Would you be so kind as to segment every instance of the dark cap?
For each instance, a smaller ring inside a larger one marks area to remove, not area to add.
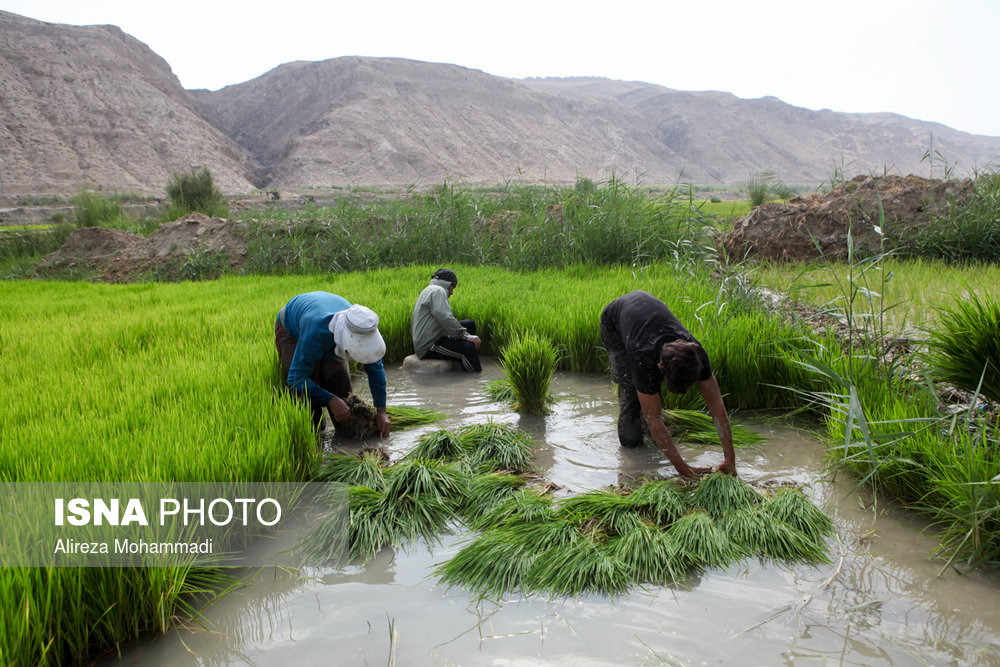
[[[449,282],[454,286],[457,286],[458,280],[457,276],[454,271],[446,268],[440,268],[430,277],[433,279],[437,279]]]

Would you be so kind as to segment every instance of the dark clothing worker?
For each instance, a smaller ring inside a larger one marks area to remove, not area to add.
[[[724,460],[717,470],[735,475],[735,455],[732,443],[731,427],[723,400],[706,352],[664,303],[648,292],[637,290],[615,299],[603,309],[600,320],[600,332],[608,353],[613,382],[617,383],[620,407],[618,433],[621,446],[638,447],[643,439],[642,420],[644,419],[653,440],[682,476],[693,478],[712,469],[690,467],[678,451],[663,420],[662,412],[661,383],[671,392],[680,394],[697,384],[712,417],[723,447]]]
[[[385,344],[378,330],[378,315],[367,307],[350,303],[341,296],[319,291],[294,296],[279,312],[275,324],[275,341],[287,386],[301,396],[308,398],[312,409],[314,426],[322,430],[322,410],[325,406],[336,423],[351,416],[345,400],[352,390],[348,362],[354,360],[364,366],[376,413],[376,423],[382,437],[389,434],[390,424],[386,410],[386,379],[382,358],[385,353]]]

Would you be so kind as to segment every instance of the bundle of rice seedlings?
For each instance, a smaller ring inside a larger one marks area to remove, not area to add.
[[[587,530],[602,530],[614,535],[622,535],[640,525],[642,520],[630,496],[610,491],[593,490],[560,501],[557,511],[557,515],[571,520],[582,526]]]
[[[387,470],[385,493],[387,500],[394,501],[410,498],[428,497],[451,501],[455,501],[463,496],[468,488],[469,476],[454,464],[437,460],[411,459],[393,466]]]
[[[364,486],[352,486],[350,490],[350,509],[349,556],[351,560],[366,563],[384,547],[392,545],[396,540],[394,519],[388,512],[388,507],[384,501],[384,493]]]
[[[417,440],[415,447],[406,455],[406,459],[432,459],[455,460],[459,459],[466,455],[466,451],[460,439],[449,431],[445,429],[440,429],[420,436]]]
[[[748,556],[764,555],[763,537],[766,533],[768,520],[761,512],[759,507],[744,507],[728,514],[723,521],[724,528],[733,544],[744,554]]]
[[[790,526],[803,534],[812,541],[822,543],[824,538],[832,535],[836,531],[832,520],[827,516],[805,496],[800,488],[794,487],[781,487],[767,496],[762,508],[766,515]]]
[[[559,354],[550,341],[533,333],[515,336],[501,351],[501,365],[514,397],[515,409],[521,412],[543,414],[547,412],[550,399],[549,385],[559,361]]]
[[[708,566],[724,566],[735,560],[741,554],[726,534],[705,510],[692,510],[673,523],[666,533],[677,549],[677,554],[693,563],[703,563]]]
[[[552,514],[552,499],[549,495],[523,489],[515,491],[507,498],[497,503],[491,508],[485,511],[475,520],[471,524],[474,529],[479,530],[504,523],[511,524],[529,524],[550,518]]]
[[[505,531],[495,530],[483,534],[438,568],[436,572],[445,584],[463,586],[483,596],[501,597],[505,592],[519,590],[539,553],[528,547],[520,540],[514,539]]]
[[[720,445],[718,434],[711,415],[698,410],[668,408],[662,411],[664,422],[674,438],[690,443]],[[763,436],[739,424],[731,423],[731,433],[734,447],[748,447],[758,444],[763,441]]]
[[[444,413],[428,409],[410,406],[387,406],[386,411],[391,423],[393,430],[399,430],[405,428],[424,425],[439,422],[447,416]]]
[[[586,593],[597,592],[612,596],[626,592],[632,583],[628,567],[620,560],[592,539],[578,539],[569,543],[549,546],[537,556],[522,587],[535,592],[544,592],[554,595],[574,596]]]
[[[716,518],[720,518],[729,512],[756,506],[761,502],[761,496],[754,488],[737,477],[722,473],[712,473],[701,478],[692,495],[691,501],[694,506],[703,508]]]
[[[490,399],[496,402],[513,404],[516,400],[513,388],[510,383],[506,378],[498,378],[488,382],[485,388],[485,392]]]
[[[459,437],[469,454],[469,460],[474,469],[489,463],[496,469],[527,470],[530,464],[530,450],[534,443],[528,434],[513,426],[499,423],[489,419],[486,423],[464,426],[459,432]]]
[[[622,562],[633,580],[660,585],[667,585],[677,581],[688,571],[689,563],[683,558],[678,556],[676,547],[673,543],[659,527],[645,523],[640,524],[621,536],[608,541],[606,546],[609,554]]]
[[[524,479],[516,475],[499,472],[477,475],[471,479],[462,508],[466,518],[471,524],[475,524],[482,515],[490,511],[500,503],[512,497],[517,490],[525,485]]]
[[[374,489],[381,489],[385,488],[384,470],[385,458],[381,453],[374,451],[362,451],[359,456],[351,456],[340,454],[325,455],[318,468],[316,475],[316,480],[322,482],[338,482],[354,486],[365,486]]]
[[[468,485],[468,475],[453,464],[433,460],[416,459],[398,464],[389,469],[383,502],[386,514],[393,518],[393,546],[402,546],[405,542],[422,537],[432,541],[445,531],[450,523],[457,518],[457,511]]]
[[[687,510],[685,493],[673,480],[646,482],[630,494],[629,499],[634,508],[662,527],[666,527],[682,516]]]

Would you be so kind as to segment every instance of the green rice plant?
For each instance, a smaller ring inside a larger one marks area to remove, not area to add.
[[[496,422],[490,418],[486,423],[467,425],[459,430],[458,435],[469,455],[469,460],[473,467],[490,466],[495,469],[526,470],[530,467],[531,448],[535,446],[529,435],[513,426]]]
[[[467,521],[472,525],[476,525],[481,517],[490,512],[500,504],[514,496],[525,484],[525,480],[519,476],[503,472],[476,475],[471,479],[463,506],[463,511]]]
[[[667,529],[667,535],[674,545],[679,556],[689,562],[702,563],[711,567],[723,567],[731,563],[739,557],[739,551],[725,532],[705,510],[690,510]]]
[[[445,585],[459,585],[485,596],[500,597],[508,591],[515,591],[521,588],[537,557],[537,551],[530,548],[516,535],[511,535],[509,531],[498,529],[488,531],[475,539],[437,569],[437,573]]]
[[[349,556],[352,561],[367,563],[381,550],[400,541],[390,504],[385,501],[385,493],[364,487],[352,487],[350,491],[350,511]],[[315,553],[315,548],[307,548],[306,554]]]
[[[665,408],[662,412],[665,423],[670,430],[673,437],[690,443],[707,444],[720,444],[718,435],[711,415],[699,410],[672,408]],[[763,437],[758,433],[742,425],[731,423],[731,434],[734,447],[748,447],[758,444],[763,441]]]
[[[595,591],[610,596],[622,595],[629,589],[632,583],[628,568],[623,562],[595,541],[583,538],[564,545],[552,545],[545,549],[534,559],[523,586],[531,591],[560,596],[576,596]]]
[[[666,480],[664,481],[647,481],[631,493],[628,498],[634,508],[660,526],[665,528],[684,515],[687,510],[687,495],[675,481]]]
[[[927,348],[924,358],[930,369],[932,379],[949,383],[971,392],[976,392],[993,402],[1000,403],[1000,310],[1000,300],[985,296],[981,297],[971,290],[965,300],[956,300],[953,306],[939,310],[936,326],[928,331]]]
[[[632,580],[658,585],[669,585],[678,581],[690,570],[690,563],[679,557],[674,544],[661,528],[645,523],[641,523],[620,536],[608,541],[606,546],[609,554],[624,564]]]
[[[393,430],[397,430],[434,423],[441,420],[446,416],[442,412],[435,410],[411,406],[389,405],[386,409],[387,416],[389,417]]]
[[[467,455],[467,451],[460,438],[446,429],[440,429],[423,435],[418,438],[413,449],[406,454],[406,459],[430,459],[457,460]]]
[[[787,525],[800,532],[808,538],[818,542],[834,533],[835,527],[831,519],[824,513],[803,494],[802,490],[796,487],[781,487],[768,495],[762,506],[762,511],[765,516]]]
[[[507,378],[497,378],[488,382],[485,388],[486,395],[492,400],[497,402],[514,404],[517,400],[512,386]]]
[[[553,374],[559,363],[559,355],[549,340],[532,333],[516,335],[501,351],[501,364],[505,376],[515,399],[514,404],[516,410],[533,414],[545,414],[548,410],[548,404],[551,400],[549,387]]]
[[[464,496],[468,483],[468,475],[453,464],[437,460],[410,459],[390,467],[386,473],[387,481],[385,489],[386,499],[390,501],[402,501],[409,498],[430,497],[453,503]]]
[[[384,490],[386,486],[384,465],[385,461],[378,453],[370,451],[362,451],[359,456],[351,456],[340,454],[329,454],[324,456],[317,469],[316,480],[322,482],[338,482],[353,486],[362,486],[377,490]]]
[[[705,509],[713,517],[718,519],[731,512],[753,507],[761,503],[761,496],[752,486],[735,476],[717,472],[701,477],[691,496],[692,505]]]
[[[733,543],[743,553],[749,556],[763,556],[778,562],[807,562],[811,563],[828,562],[826,551],[822,538],[808,536],[785,522],[779,521],[758,507],[746,507],[730,513],[725,518],[723,524]]]
[[[503,523],[522,525],[543,521],[553,516],[553,501],[550,495],[522,488],[514,491],[507,497],[499,500],[491,506],[485,509],[471,525],[473,529],[480,530]]]
[[[568,519],[590,531],[602,531],[612,535],[623,535],[643,522],[630,495],[609,491],[593,490],[560,500],[556,515]]]

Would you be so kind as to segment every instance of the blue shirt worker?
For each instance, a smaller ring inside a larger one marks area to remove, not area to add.
[[[653,440],[681,475],[692,479],[712,468],[690,467],[678,451],[664,422],[662,413],[661,384],[673,393],[684,394],[692,385],[697,384],[711,414],[723,448],[724,460],[717,470],[735,475],[735,459],[730,424],[722,396],[706,352],[664,303],[648,292],[636,290],[614,300],[605,307],[600,318],[600,332],[609,356],[612,379],[618,386],[620,409],[618,428],[620,444],[624,447],[638,447],[643,441],[643,419]]]
[[[466,372],[481,372],[482,368],[478,353],[481,342],[477,335],[475,322],[469,319],[457,320],[452,312],[449,300],[458,283],[457,275],[451,269],[441,268],[432,275],[429,285],[422,290],[415,303],[411,323],[411,335],[416,356],[421,359],[444,359],[458,361]]]
[[[386,410],[386,378],[382,360],[386,347],[378,328],[378,315],[367,307],[350,303],[342,297],[321,290],[295,296],[279,311],[275,325],[275,341],[287,386],[299,395],[308,398],[312,409],[314,427],[323,430],[322,410],[325,406],[336,424],[350,417],[350,411],[345,401],[352,390],[348,361],[354,360],[364,366],[376,413],[376,423],[382,437],[389,435],[390,423]]]

